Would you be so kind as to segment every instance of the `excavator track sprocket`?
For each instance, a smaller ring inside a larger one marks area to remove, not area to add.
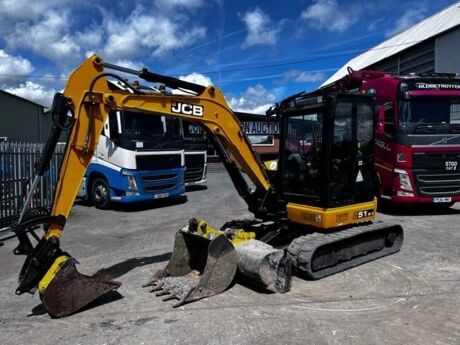
[[[311,280],[316,280],[340,272],[394,253],[400,250],[403,240],[403,228],[399,225],[389,225],[382,222],[372,222],[374,223],[357,226],[351,228],[330,233],[314,233],[299,237],[292,241],[288,248],[288,252],[295,271],[299,276]]]

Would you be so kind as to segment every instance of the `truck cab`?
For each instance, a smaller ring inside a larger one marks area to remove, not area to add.
[[[382,198],[397,203],[432,203],[449,206],[460,200],[460,77],[450,74],[432,74],[401,76],[394,76],[388,73],[361,71],[356,71],[361,73],[362,84],[360,88],[361,92],[375,92],[376,101],[379,106],[375,139],[376,149],[376,166],[380,181],[380,194]]]
[[[186,169],[185,174],[185,185],[188,187],[198,185],[205,185],[207,178],[207,147],[208,149],[206,135],[202,127],[183,120],[181,120],[184,144],[185,162]]]
[[[78,195],[90,201],[98,208],[107,208],[111,202],[128,203],[161,199],[185,194],[184,179],[185,168],[184,147],[182,137],[165,117],[152,116],[141,112],[124,110],[111,112],[105,124],[96,150],[91,162],[88,167]]]

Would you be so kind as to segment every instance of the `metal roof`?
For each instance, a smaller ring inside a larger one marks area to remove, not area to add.
[[[458,1],[439,12],[429,17],[415,25],[378,45],[370,49],[364,53],[350,60],[326,81],[322,85],[326,85],[335,81],[346,75],[348,66],[355,70],[362,69],[382,60],[398,53],[423,41],[436,36],[457,26],[460,25],[460,1]]]
[[[48,109],[48,107],[43,106],[43,105],[17,95],[0,89],[0,93],[5,95],[19,100],[25,102],[29,103],[44,109]]]

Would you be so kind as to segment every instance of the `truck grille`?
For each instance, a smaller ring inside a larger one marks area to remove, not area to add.
[[[175,179],[177,176],[177,174],[163,174],[159,175],[148,175],[142,176],[142,179],[146,182],[162,181],[166,180]]]
[[[179,173],[156,174],[152,173],[153,174],[145,175],[141,176],[142,180],[142,186],[145,191],[150,192],[155,192],[166,191],[174,188],[178,185],[179,181]]]
[[[163,191],[169,190],[175,188],[176,184],[174,183],[170,184],[159,185],[145,186],[144,188],[145,190],[150,192]]]
[[[446,162],[458,162],[460,165],[460,152],[414,152],[413,157],[413,169],[437,169],[435,170],[445,169]]]
[[[185,175],[185,183],[200,181],[203,177],[203,173],[205,160],[205,154],[185,154],[185,164],[186,168]]]
[[[138,170],[157,170],[177,168],[181,166],[181,154],[164,154],[160,155],[136,155],[136,165]]]
[[[460,195],[460,173],[451,173],[439,172],[435,173],[421,172],[415,172],[415,177],[417,190],[419,195],[432,197],[435,196],[449,196]]]

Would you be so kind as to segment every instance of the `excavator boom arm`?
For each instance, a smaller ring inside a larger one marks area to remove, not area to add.
[[[97,146],[99,136],[109,113],[115,110],[137,110],[157,116],[169,116],[184,119],[205,128],[206,132],[218,143],[224,155],[224,160],[239,193],[248,202],[250,210],[257,211],[252,193],[243,178],[239,174],[237,166],[232,163],[232,158],[256,186],[256,191],[262,195],[270,190],[271,186],[262,164],[258,159],[241,127],[241,124],[227,104],[221,91],[213,86],[203,87],[178,80],[170,77],[159,76],[143,70],[137,74],[146,77],[147,81],[161,80],[178,87],[193,88],[202,92],[196,95],[178,95],[167,93],[144,93],[125,90],[113,90],[109,88],[108,78],[118,77],[105,71],[104,65],[110,68],[121,69],[106,63],[98,56],[92,55],[72,73],[64,90],[64,96],[68,101],[68,106],[73,115],[73,125],[64,156],[55,193],[52,216],[60,215],[67,218],[87,167]],[[55,236],[60,237],[62,224],[50,224],[47,237]],[[129,69],[122,69],[125,73]]]

